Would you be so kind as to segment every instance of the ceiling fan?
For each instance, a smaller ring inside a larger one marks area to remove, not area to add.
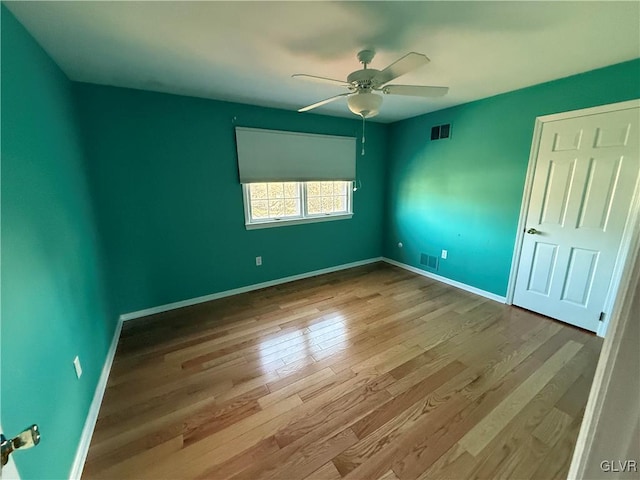
[[[445,95],[448,91],[448,87],[407,85],[388,85],[389,82],[430,62],[425,55],[414,52],[409,53],[382,70],[367,68],[375,55],[375,50],[362,50],[357,54],[357,58],[364,67],[349,74],[346,81],[304,74],[293,74],[293,78],[322,82],[346,87],[349,91],[309,105],[298,110],[300,112],[305,112],[329,103],[346,96],[349,109],[355,114],[367,119],[378,114],[382,101],[382,96],[373,92],[382,92],[382,94],[422,97],[437,97]]]

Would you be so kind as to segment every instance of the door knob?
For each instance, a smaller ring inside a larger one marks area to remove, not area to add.
[[[526,233],[531,234],[539,234],[542,233],[534,228],[529,228],[526,232]]]
[[[1,463],[4,467],[8,461],[9,455],[16,450],[23,449],[27,449],[37,445],[40,441],[40,434],[39,427],[35,424],[34,424],[12,439],[7,440],[4,435],[0,434]]]

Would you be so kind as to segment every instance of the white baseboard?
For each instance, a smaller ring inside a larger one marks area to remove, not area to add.
[[[475,294],[502,303],[506,303],[506,297],[497,295],[487,291],[453,280],[447,278],[409,265],[384,257],[381,259],[387,263],[399,267],[417,274],[452,286]]]
[[[110,347],[106,357],[105,361],[84,426],[71,470],[69,476],[70,480],[80,480],[95,427],[111,369],[117,348],[118,342],[122,328],[122,319],[119,319],[116,326]]]
[[[325,274],[382,261],[382,256],[363,260],[295,275],[260,283],[216,293],[159,306],[137,311],[120,315],[120,321],[126,321],[193,305],[248,292],[294,281]]]

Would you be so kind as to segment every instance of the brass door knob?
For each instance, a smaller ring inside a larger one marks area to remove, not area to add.
[[[4,435],[0,434],[1,463],[4,467],[8,461],[9,455],[15,451],[21,449],[27,449],[37,445],[40,441],[40,432],[38,426],[35,424],[22,432],[17,436],[12,439],[6,439]]]

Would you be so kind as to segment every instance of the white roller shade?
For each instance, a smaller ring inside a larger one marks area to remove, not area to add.
[[[245,183],[280,181],[355,180],[356,142],[355,137],[347,137],[236,127],[236,135],[240,182]]]

